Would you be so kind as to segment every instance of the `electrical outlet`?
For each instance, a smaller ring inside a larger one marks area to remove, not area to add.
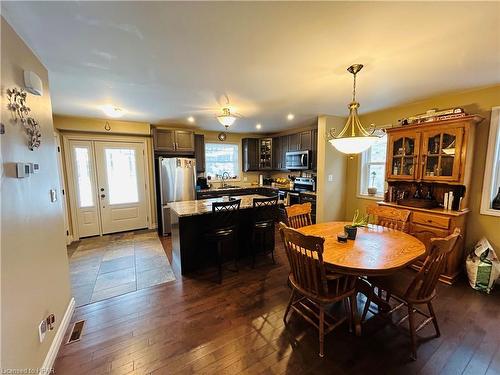
[[[329,182],[333,182],[333,175],[331,174],[328,175],[328,180]]]
[[[38,331],[40,343],[42,343],[45,337],[45,336],[47,329],[47,320],[45,319],[41,321],[38,327]]]

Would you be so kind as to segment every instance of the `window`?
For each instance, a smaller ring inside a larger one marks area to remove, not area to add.
[[[489,136],[484,178],[480,213],[495,216],[500,216],[500,210],[492,208],[492,203],[499,192],[500,186],[500,107],[494,107],[492,110]]]
[[[387,136],[383,135],[366,151],[362,153],[361,157],[360,174],[359,195],[368,196],[373,196],[380,198],[384,193],[385,171],[387,144]],[[374,195],[368,193],[368,188],[376,188],[376,192]]]
[[[94,194],[92,186],[91,175],[91,169],[89,153],[89,149],[86,147],[75,147],[74,149],[76,166],[76,171],[78,187],[79,206],[82,208],[94,206],[93,194]]]
[[[228,173],[231,179],[237,179],[239,174],[239,148],[237,144],[217,143],[205,143],[205,153],[206,173],[207,177],[209,176],[213,179],[221,179],[224,172]]]
[[[138,185],[138,180],[136,170],[136,157],[134,149],[124,149],[106,148],[105,152],[106,168],[108,185],[109,203],[112,204],[118,204],[135,203],[139,202]]]

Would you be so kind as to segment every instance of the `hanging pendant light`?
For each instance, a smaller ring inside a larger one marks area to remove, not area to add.
[[[218,116],[217,117],[218,120],[226,129],[232,125],[233,125],[237,118],[237,117],[231,114],[230,109],[230,108],[225,107],[227,108],[223,108],[223,114]]]
[[[378,138],[374,133],[374,129],[366,130],[362,125],[359,119],[357,111],[360,105],[356,100],[356,74],[363,68],[363,64],[354,64],[347,69],[353,76],[353,95],[351,103],[348,106],[350,112],[346,124],[339,134],[334,135],[336,129],[331,129],[330,132],[329,142],[339,151],[346,154],[358,154],[368,149]]]

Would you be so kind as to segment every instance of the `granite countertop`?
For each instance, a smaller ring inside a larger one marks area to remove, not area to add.
[[[204,214],[211,213],[212,209],[212,202],[221,202],[225,199],[221,197],[217,198],[187,201],[173,202],[168,204],[168,207],[176,213],[179,217],[200,215]],[[268,197],[256,194],[251,195],[235,196],[231,198],[241,199],[240,209],[251,208],[253,205],[253,198],[266,198]]]
[[[278,187],[274,188],[271,186],[266,185],[264,186],[257,185],[253,186],[242,186],[219,188],[202,189],[197,192],[199,192],[203,193],[208,192],[222,192],[226,191],[243,190],[250,189],[263,188],[275,190],[278,190]]]

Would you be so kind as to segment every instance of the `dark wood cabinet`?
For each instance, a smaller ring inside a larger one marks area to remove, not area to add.
[[[278,170],[280,169],[281,159],[281,137],[274,137],[272,140],[272,156],[273,154],[272,161],[272,169],[274,170]]]
[[[316,171],[317,167],[317,160],[318,140],[318,130],[314,128],[311,132],[312,141],[311,148],[312,152],[311,153],[311,169]]]
[[[288,136],[280,136],[280,151],[279,170],[286,170],[286,154],[289,150],[289,141]]]
[[[190,131],[169,129],[153,128],[153,140],[154,150],[156,151],[185,154],[189,154],[194,153],[195,149],[194,138],[194,133]]]
[[[205,148],[204,135],[200,134],[195,134],[195,148],[196,168],[196,172],[199,173],[204,173],[205,171]]]
[[[244,172],[253,171],[259,171],[259,155],[260,157],[259,148],[259,138],[242,138],[242,168]]]
[[[271,138],[260,138],[259,141],[259,170],[271,170],[273,166],[273,143]]]
[[[308,131],[304,131],[300,133],[299,134],[299,150],[312,150],[312,132],[313,131],[309,130]]]
[[[300,149],[300,133],[294,133],[296,134],[292,134],[288,135],[288,151],[299,151]]]

